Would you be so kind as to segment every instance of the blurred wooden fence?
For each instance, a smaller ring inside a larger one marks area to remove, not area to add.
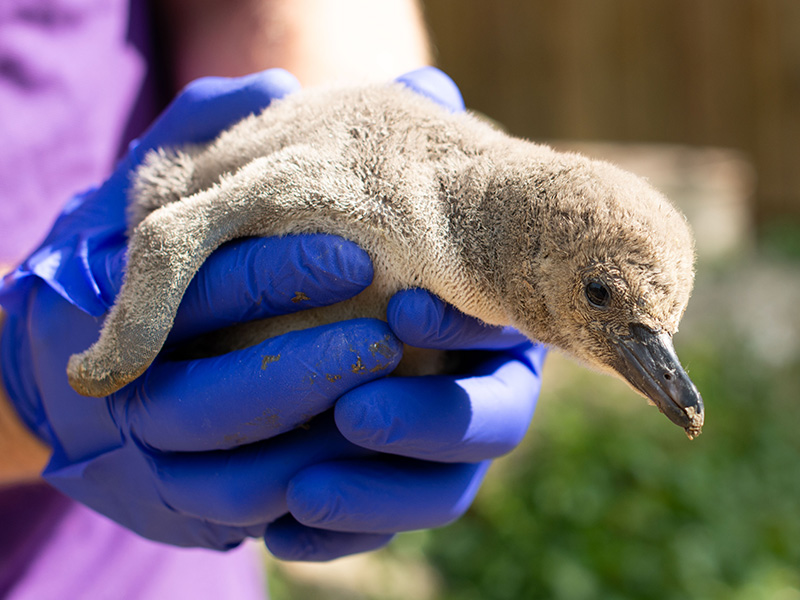
[[[571,139],[658,142],[730,147],[743,150],[754,161],[759,184],[753,210],[758,223],[789,216],[800,219],[800,0],[423,0],[440,65],[460,84],[468,105],[500,121],[515,134],[536,139]]]

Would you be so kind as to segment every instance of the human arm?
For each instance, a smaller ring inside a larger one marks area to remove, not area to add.
[[[44,442],[35,436],[21,420],[2,386],[0,386],[0,458],[0,488],[31,482],[40,479],[41,472],[49,459],[50,449]],[[0,325],[6,319],[0,310]]]
[[[418,0],[226,0],[167,0],[157,9],[165,46],[171,61],[171,78],[178,89],[190,81],[206,75],[235,77],[273,67],[284,68],[296,75],[303,86],[309,86],[334,81],[360,82],[389,80],[397,75],[432,63],[431,49]]]

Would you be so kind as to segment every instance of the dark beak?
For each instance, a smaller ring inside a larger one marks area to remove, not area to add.
[[[657,333],[643,326],[634,324],[630,328],[630,335],[611,339],[618,358],[614,367],[635,389],[654,402],[657,407],[674,423],[683,428],[691,440],[701,433],[704,417],[704,409],[701,396],[681,365],[673,347],[671,335],[664,333]]]

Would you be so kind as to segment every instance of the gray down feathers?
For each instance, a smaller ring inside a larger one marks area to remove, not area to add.
[[[594,368],[613,373],[607,345],[598,331],[624,334],[630,322],[673,334],[689,299],[693,277],[693,242],[684,218],[646,182],[611,165],[508,136],[468,114],[453,114],[398,84],[302,91],[275,103],[260,114],[246,118],[206,146],[166,149],[151,153],[136,175],[129,207],[129,259],[125,282],[97,343],[69,361],[69,381],[81,394],[103,396],[137,378],[158,354],[168,334],[182,296],[197,269],[218,246],[237,237],[322,232],[348,237],[367,251],[374,263],[374,283],[352,301],[238,327],[220,335],[219,350],[245,347],[286,331],[354,317],[384,318],[388,298],[401,288],[424,287],[464,312],[492,325],[512,325],[531,338],[556,347]],[[603,278],[615,293],[615,305],[601,314],[586,302],[582,287],[588,276]],[[428,372],[429,359],[420,360],[410,351],[403,364],[406,373]]]

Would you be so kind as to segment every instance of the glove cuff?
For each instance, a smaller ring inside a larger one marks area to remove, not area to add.
[[[31,374],[31,369],[26,367],[24,363],[29,360],[30,352],[29,337],[21,330],[27,320],[16,315],[6,315],[0,339],[0,371],[2,375],[2,382],[9,400],[15,409],[20,418],[30,431],[47,444],[52,446],[52,439],[43,406],[32,376],[27,377],[23,374]]]
[[[105,207],[97,207],[97,203],[87,202],[97,190],[93,188],[71,198],[59,216],[44,242],[19,266],[0,281],[0,303],[8,314],[22,314],[26,312],[24,305],[29,297],[31,286],[40,279],[71,304],[93,316],[100,316],[109,309],[113,301],[102,281],[97,280],[89,260],[99,249],[111,246],[123,248],[125,241],[125,230],[124,219],[121,215],[107,220],[109,224],[102,226],[86,225],[98,221],[95,213],[100,211],[113,212]]]

